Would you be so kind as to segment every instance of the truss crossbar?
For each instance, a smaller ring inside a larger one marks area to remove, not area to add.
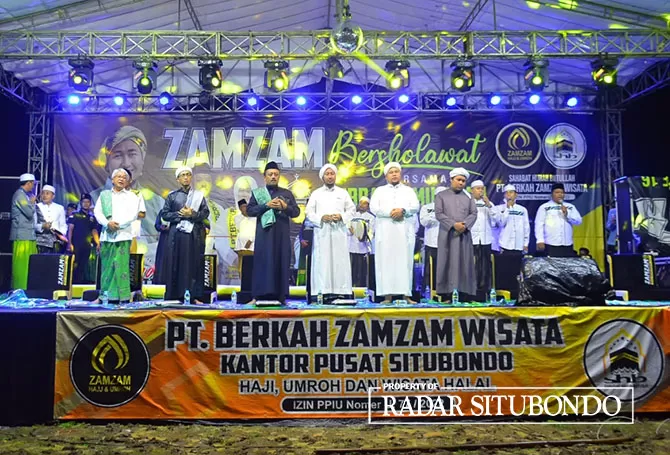
[[[12,73],[3,69],[0,64],[0,92],[24,105],[33,109],[38,109],[41,104],[40,90],[32,87],[24,81],[15,77]]]
[[[215,55],[227,60],[272,59],[311,59],[331,52],[328,30],[297,32],[230,32],[186,31],[16,31],[0,32],[0,59],[61,59],[82,55],[98,59],[117,59],[147,57],[158,59],[196,59]],[[530,56],[592,58],[605,54],[615,57],[670,57],[670,32],[654,30],[604,30],[600,31],[524,31],[514,32],[500,31],[438,32],[366,31],[361,52],[371,59],[408,59],[412,60],[472,57],[478,59],[526,59]]]
[[[642,73],[628,82],[623,89],[623,97],[622,101],[624,104],[649,93],[670,83],[670,60],[666,60],[658,63],[648,68]]]

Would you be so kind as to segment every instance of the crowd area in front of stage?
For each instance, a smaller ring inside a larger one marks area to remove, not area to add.
[[[448,301],[489,299],[492,279],[491,254],[521,257],[528,254],[531,230],[528,210],[518,203],[515,185],[505,185],[503,204],[493,205],[486,195],[483,180],[470,181],[468,171],[459,167],[450,172],[450,186],[435,188],[435,201],[421,207],[414,191],[402,181],[402,165],[389,162],[384,169],[387,183],[376,190],[371,199],[362,196],[355,206],[347,191],[335,185],[338,167],[327,163],[318,174],[324,185],[311,193],[295,251],[289,240],[289,221],[301,214],[291,191],[278,187],[280,168],[271,161],[264,170],[265,186],[252,190],[249,198],[237,201],[239,211],[234,218],[235,248],[239,261],[243,287],[257,300],[275,300],[283,303],[288,296],[289,284],[306,283],[308,298],[321,303],[353,296],[353,286],[374,290],[387,303],[397,296],[411,303],[417,288]],[[33,174],[23,174],[12,199],[10,239],[13,243],[13,289],[26,289],[31,254],[70,253],[74,255],[73,283],[80,284],[99,282],[101,299],[123,302],[130,299],[128,256],[135,251],[146,210],[142,192],[133,189],[131,171],[120,167],[111,174],[112,189],[101,191],[95,200],[90,194],[82,194],[78,204],[60,205],[53,201],[57,192],[52,185],[43,185],[38,197],[35,193],[36,183]],[[166,285],[165,299],[199,302],[202,296],[202,258],[209,233],[209,207],[204,195],[192,186],[193,170],[185,165],[174,173],[179,187],[168,196],[153,225],[159,235],[152,283]],[[574,249],[572,229],[583,221],[576,207],[564,201],[565,191],[561,183],[552,186],[551,198],[535,213],[535,251],[555,257],[590,256],[587,248]],[[612,209],[607,215],[608,249],[616,243],[616,212]],[[415,255],[421,253],[424,275],[417,280],[414,271]],[[95,271],[99,259],[101,271]]]

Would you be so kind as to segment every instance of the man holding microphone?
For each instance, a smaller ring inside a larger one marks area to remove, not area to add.
[[[535,223],[535,233],[538,252],[545,251],[548,256],[559,257],[569,257],[574,256],[573,237],[573,230],[572,226],[581,224],[582,220],[581,216],[575,206],[569,203],[564,202],[565,193],[563,184],[559,183],[555,183],[552,187],[552,200],[545,203],[540,206],[537,212]]]

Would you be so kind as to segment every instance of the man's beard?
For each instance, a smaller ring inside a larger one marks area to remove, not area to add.
[[[333,188],[335,184],[334,182],[332,183],[325,183],[325,186],[328,188]]]

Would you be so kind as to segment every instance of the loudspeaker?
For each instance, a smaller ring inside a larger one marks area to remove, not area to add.
[[[0,253],[0,293],[4,293],[8,292],[11,288],[12,264],[12,253]]]
[[[28,278],[26,293],[27,297],[52,299],[54,290],[68,291],[71,288],[74,259],[73,255],[45,254],[34,254],[30,256]]]
[[[604,305],[607,296],[611,289],[608,281],[600,271],[595,261],[589,258],[573,257],[542,257],[524,259],[522,270],[519,293],[517,304],[522,306],[583,305]]]
[[[607,258],[610,268],[610,274],[612,282],[612,286],[616,289],[625,290],[629,291],[639,289],[653,287],[657,286],[656,279],[656,274],[654,256],[647,254],[618,254],[616,255],[609,255]]]
[[[217,291],[218,264],[217,262],[218,258],[216,254],[205,254],[203,257],[203,295],[199,297],[205,303],[211,303],[212,293],[216,293]]]

